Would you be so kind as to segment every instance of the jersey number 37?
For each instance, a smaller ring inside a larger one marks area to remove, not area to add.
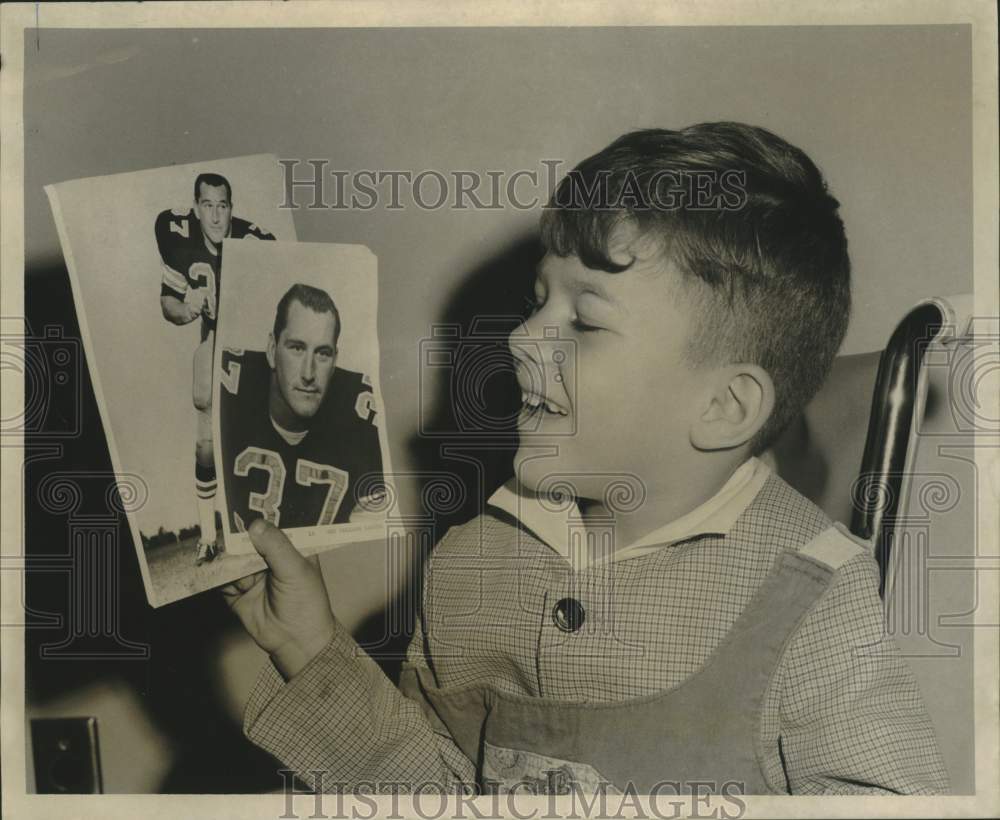
[[[280,506],[284,492],[287,475],[285,463],[277,452],[250,445],[238,455],[234,463],[234,474],[245,478],[252,469],[268,472],[267,486],[263,492],[251,492],[248,501],[249,508],[258,512],[274,526],[280,526],[281,511]],[[320,464],[298,457],[295,468],[295,481],[305,487],[323,484],[330,485],[315,525],[326,526],[333,523],[347,490],[349,474],[345,471],[329,465]],[[246,529],[237,515],[237,524],[240,531]]]

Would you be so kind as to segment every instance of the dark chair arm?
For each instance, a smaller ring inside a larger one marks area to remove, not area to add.
[[[942,329],[946,317],[935,303],[924,303],[910,311],[898,325],[879,361],[865,446],[858,480],[852,493],[854,505],[850,529],[855,535],[872,542],[880,571],[879,594],[884,598],[893,534],[900,502],[915,411],[919,398],[919,373],[926,348]]]

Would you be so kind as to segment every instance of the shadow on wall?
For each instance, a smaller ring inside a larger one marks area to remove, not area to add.
[[[536,265],[544,253],[539,240],[525,235],[469,273],[450,300],[435,328],[450,335],[439,335],[441,350],[451,363],[440,367],[436,393],[417,434],[409,441],[411,460],[422,472],[454,472],[463,477],[470,491],[460,506],[435,510],[440,532],[481,512],[483,498],[513,474],[512,460],[516,447],[516,417],[521,400],[506,339],[526,314],[527,299],[532,293]],[[462,474],[462,459],[466,459],[471,468]],[[429,363],[421,360],[422,367],[428,370]]]
[[[41,566],[66,560],[73,548],[73,527],[69,517],[40,502],[39,487],[50,473],[78,472],[82,490],[78,514],[109,514],[105,499],[112,485],[112,466],[82,348],[78,346],[80,382],[79,391],[53,392],[42,428],[25,439],[26,554],[30,565],[40,569],[26,573],[25,666],[28,716],[47,712],[47,707],[95,684],[131,688],[142,708],[155,733],[166,739],[171,762],[156,791],[180,793],[264,792],[282,788],[275,760],[246,741],[220,696],[215,651],[228,634],[241,629],[219,594],[197,595],[153,611],[146,601],[139,566],[125,516],[114,512],[111,520],[116,566],[99,568],[111,602],[117,602],[117,614],[111,619],[120,635],[84,634],[96,619],[80,608],[96,604],[85,565],[73,564],[68,572],[42,571]],[[26,273],[25,310],[31,333],[41,337],[46,327],[57,328],[67,340],[80,339],[67,272],[61,262],[30,268]],[[102,745],[124,742],[98,718]],[[46,431],[75,427],[77,434],[56,439]],[[135,657],[134,649],[148,647],[148,658]],[[83,528],[93,532],[97,518]]]
[[[115,547],[108,591],[117,604],[117,635],[84,635],[73,592],[80,589],[77,603],[88,603],[88,589],[79,564],[64,572],[32,571],[26,575],[26,680],[28,717],[51,713],[59,704],[96,686],[129,689],[142,712],[134,721],[147,722],[169,748],[167,770],[152,791],[166,793],[256,793],[281,790],[280,763],[246,740],[228,705],[219,676],[219,647],[242,636],[242,629],[217,592],[197,595],[154,610],[147,604],[131,534],[124,516],[116,512],[110,522]],[[459,364],[434,382],[436,392],[424,402],[432,414],[409,443],[410,468],[421,475],[418,485],[437,534],[479,513],[483,498],[511,474],[517,393],[504,339],[522,314],[542,248],[534,238],[524,237],[468,274],[450,300],[437,325],[459,329],[445,344]],[[73,547],[69,516],[39,502],[39,487],[50,473],[73,471],[85,478],[85,494],[104,502],[113,482],[108,448],[82,349],[78,344],[80,389],[52,395],[42,426],[25,440],[26,553],[32,566],[67,560]],[[46,327],[57,328],[65,340],[81,339],[67,273],[60,260],[32,266],[26,272],[25,308],[28,325],[33,335],[42,336]],[[416,616],[421,561],[416,561],[400,599],[363,623],[355,635],[395,680]],[[461,492],[446,503],[435,503],[434,475],[448,474],[460,483]],[[107,724],[101,728],[105,759],[110,745],[139,742]],[[42,658],[42,649],[63,643],[62,655]],[[47,431],[75,427],[76,434],[55,439]],[[397,622],[401,604],[406,607],[403,630]],[[134,657],[141,647],[148,647],[148,658]]]
[[[536,235],[528,234],[515,239],[501,251],[464,275],[420,350],[421,384],[430,387],[429,395],[421,396],[423,416],[418,420],[417,431],[408,442],[408,458],[402,461],[417,475],[418,513],[436,541],[452,526],[480,514],[485,499],[513,474],[513,456],[516,449],[516,415],[521,403],[506,338],[526,313],[527,299],[532,293],[536,265],[544,251]],[[365,621],[355,635],[394,681],[397,677],[417,616],[422,568],[427,551],[421,548],[398,595],[385,609]],[[392,617],[404,624],[402,629],[387,621]]]

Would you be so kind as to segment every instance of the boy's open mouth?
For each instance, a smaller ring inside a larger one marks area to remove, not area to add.
[[[535,392],[531,391],[522,390],[522,403],[525,409],[530,413],[542,410],[552,414],[568,416],[568,410],[557,403]]]

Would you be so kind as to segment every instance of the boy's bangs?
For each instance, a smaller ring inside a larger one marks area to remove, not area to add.
[[[632,263],[622,264],[612,261],[609,247],[611,237],[617,227],[631,217],[627,210],[606,208],[600,209],[589,208],[579,204],[559,204],[559,190],[544,209],[540,222],[541,238],[546,250],[561,257],[576,255],[586,267],[611,273],[623,272]]]

